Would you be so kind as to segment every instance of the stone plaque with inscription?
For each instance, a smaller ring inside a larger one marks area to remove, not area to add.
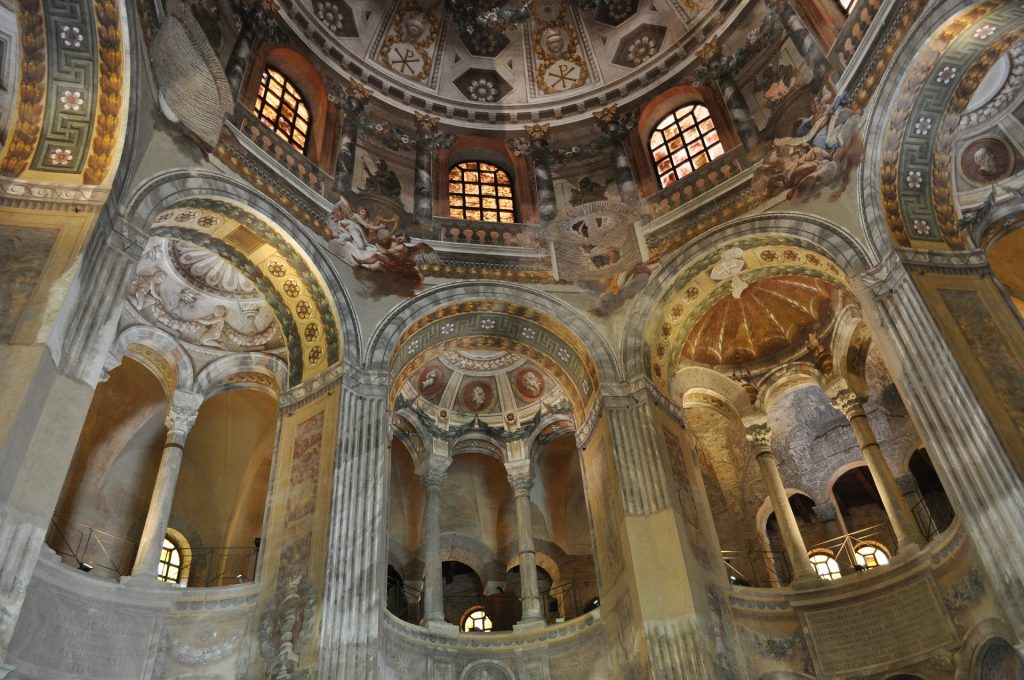
[[[929,578],[921,578],[849,603],[818,610],[805,610],[802,615],[819,673],[825,677],[890,664],[894,662],[915,660],[956,642],[956,636],[946,612],[937,598]]]
[[[38,677],[57,678],[67,677],[112,680],[138,680],[151,676],[159,616],[157,612],[129,606],[120,607],[106,598],[91,601],[85,593],[77,593],[34,580],[29,589],[7,657],[19,671],[23,670],[33,678],[32,669],[46,674]]]

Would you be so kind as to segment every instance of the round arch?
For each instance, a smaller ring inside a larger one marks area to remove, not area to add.
[[[362,345],[360,329],[349,294],[332,259],[326,255],[324,244],[329,235],[325,220],[328,207],[324,205],[313,206],[323,212],[307,212],[308,223],[302,223],[287,210],[242,182],[213,172],[177,169],[155,175],[136,189],[121,210],[123,222],[132,232],[129,237],[142,245],[148,240],[160,215],[175,206],[204,201],[221,204],[246,215],[245,220],[256,220],[273,231],[279,242],[296,250],[317,284],[322,284],[323,299],[319,301],[337,328],[339,347],[338,359],[352,365],[359,365]],[[307,207],[295,204],[292,208],[298,210]]]
[[[190,359],[178,340],[165,331],[152,326],[139,325],[126,328],[119,334],[110,350],[107,368],[108,370],[121,362],[124,356],[130,356],[152,371],[163,386],[169,399],[175,390],[191,390],[194,380],[194,370]]]
[[[873,263],[881,262],[898,246],[940,245],[952,250],[964,250],[967,246],[960,236],[955,213],[952,171],[953,157],[960,117],[987,69],[1024,30],[1024,10],[1014,3],[979,3],[968,7],[956,0],[946,0],[930,10],[927,20],[901,46],[889,65],[890,76],[873,95],[871,104],[864,113],[864,137],[883,141],[868,147],[861,167],[861,214]],[[908,187],[902,178],[913,170],[927,178],[920,186],[931,187],[930,193]],[[972,38],[972,29],[981,22],[996,29],[984,37]]]
[[[523,286],[481,282],[472,284],[456,283],[437,286],[425,294],[396,307],[376,328],[369,341],[365,357],[368,371],[380,375],[390,375],[396,390],[415,369],[444,348],[473,346],[510,349],[531,357],[563,382],[572,403],[579,436],[585,437],[598,411],[596,407],[600,385],[619,383],[621,374],[613,353],[602,333],[583,313],[551,296]]]
[[[704,258],[714,257],[738,242],[750,239],[765,243],[789,244],[816,252],[831,260],[849,281],[867,269],[869,261],[864,246],[845,230],[830,221],[804,214],[786,213],[771,213],[730,221],[688,242],[668,259],[648,283],[647,294],[636,297],[628,313],[626,327],[647,329],[657,309],[661,307],[682,274]],[[625,334],[620,348],[625,375],[651,375],[645,334]]]

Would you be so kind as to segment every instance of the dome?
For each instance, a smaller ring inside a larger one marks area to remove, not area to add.
[[[710,19],[725,23],[708,0],[669,0],[664,7],[635,0],[616,0],[598,3],[587,0],[535,0],[529,1],[399,0],[383,3],[336,0],[308,0],[284,5],[282,11],[292,28],[347,75],[359,75],[403,110],[410,108],[449,118],[474,120],[483,124],[520,123],[553,118],[589,117],[589,113],[608,105],[610,96],[621,102],[623,93],[641,93],[654,83],[667,81],[692,54],[693,35],[707,31]]]

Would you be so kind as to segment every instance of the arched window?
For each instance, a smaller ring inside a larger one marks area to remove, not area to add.
[[[810,561],[819,577],[825,580],[835,580],[841,577],[840,568],[838,563],[829,551],[823,550],[819,550],[809,554]]]
[[[855,550],[855,560],[857,565],[865,569],[870,569],[879,566],[889,565],[890,561],[890,556],[883,546],[873,542],[865,542],[859,544]]]
[[[461,630],[467,632],[491,632],[493,625],[491,620],[487,615],[483,607],[478,606],[470,609],[464,614],[461,627]]]
[[[724,148],[708,108],[700,104],[688,104],[667,115],[656,127],[649,138],[649,147],[661,188],[666,187],[705,165],[724,153]]]
[[[157,576],[159,580],[169,583],[178,584],[181,576],[182,558],[182,553],[178,545],[169,537],[165,537],[162,547]]]
[[[305,98],[292,82],[276,69],[268,65],[263,72],[253,112],[259,119],[279,136],[300,152],[305,153],[310,127],[310,111]]]
[[[516,222],[516,212],[511,178],[506,171],[495,165],[478,161],[466,161],[453,166],[449,172],[449,213],[452,218],[491,222],[512,223]]]

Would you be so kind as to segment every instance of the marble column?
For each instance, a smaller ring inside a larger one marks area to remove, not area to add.
[[[419,475],[425,489],[425,500],[423,522],[421,533],[423,546],[422,557],[424,565],[424,616],[427,627],[449,627],[444,618],[442,565],[440,539],[441,529],[441,494],[451,460],[448,456],[431,453]]]
[[[850,388],[843,386],[834,387],[827,392],[834,407],[845,415],[854,431],[855,435],[878,491],[895,534],[899,551],[912,545],[918,547],[924,544],[924,539],[914,520],[892,471],[884,457],[863,408],[860,398]]]
[[[748,150],[757,146],[762,140],[757,125],[732,76],[723,74],[718,78],[718,85],[724,102],[728,110],[741,141]]]
[[[414,202],[414,215],[417,223],[421,225],[430,225],[433,215],[433,204],[432,159],[434,143],[438,130],[439,119],[417,111],[415,117],[416,136],[415,151]]]
[[[163,542],[166,535],[186,439],[196,420],[203,399],[202,395],[180,392],[175,392],[165,423],[168,430],[141,538],[132,573],[133,577],[156,577]]]
[[[240,93],[246,69],[247,69],[253,46],[263,37],[279,38],[280,29],[276,25],[276,17],[277,7],[273,0],[253,0],[249,2],[240,2],[238,8],[241,13],[241,29],[227,61],[225,72],[233,96],[237,99]]]
[[[344,115],[339,139],[335,171],[335,188],[342,193],[351,193],[360,118],[370,97],[370,91],[359,83],[350,81],[346,90],[341,96]]]
[[[509,482],[514,492],[517,523],[520,567],[522,615],[517,629],[543,626],[545,621],[541,606],[537,579],[536,560],[532,522],[532,507],[530,496],[533,484],[532,472],[529,459],[518,463],[506,465]]]
[[[814,583],[819,579],[812,565],[795,516],[792,510],[784,483],[778,470],[777,462],[770,445],[771,431],[766,424],[757,424],[746,427],[746,437],[758,463],[762,478],[768,491],[771,502],[782,537],[784,547],[792,569],[792,584],[797,585],[806,582]]]
[[[833,547],[833,553],[839,565],[841,574],[846,575],[851,574],[856,571],[853,566],[855,559],[851,551],[852,547],[846,539],[846,533],[840,523],[839,512],[834,502],[826,501],[813,507],[814,513],[822,523],[826,535]]]
[[[557,213],[557,207],[554,188],[553,177],[550,165],[550,153],[548,147],[549,124],[539,124],[532,126],[527,126],[526,131],[529,142],[529,151],[533,164],[536,183],[538,212],[541,222],[548,222],[554,219]]]
[[[620,200],[626,202],[633,202],[638,200],[637,187],[631,166],[630,159],[625,143],[625,137],[636,127],[636,112],[632,111],[628,113],[619,112],[615,104],[601,110],[594,114],[596,127],[611,138],[611,144],[609,149],[615,181]]]
[[[825,54],[818,43],[805,26],[801,18],[788,0],[772,0],[768,6],[777,13],[784,29],[801,55],[807,62],[811,68],[815,82],[823,85],[830,67]]]
[[[382,638],[387,568],[387,508],[391,433],[388,419],[387,376],[348,367],[342,388],[336,461],[334,473],[319,651],[318,674],[326,678],[356,678],[374,680],[382,677],[383,642]]]

